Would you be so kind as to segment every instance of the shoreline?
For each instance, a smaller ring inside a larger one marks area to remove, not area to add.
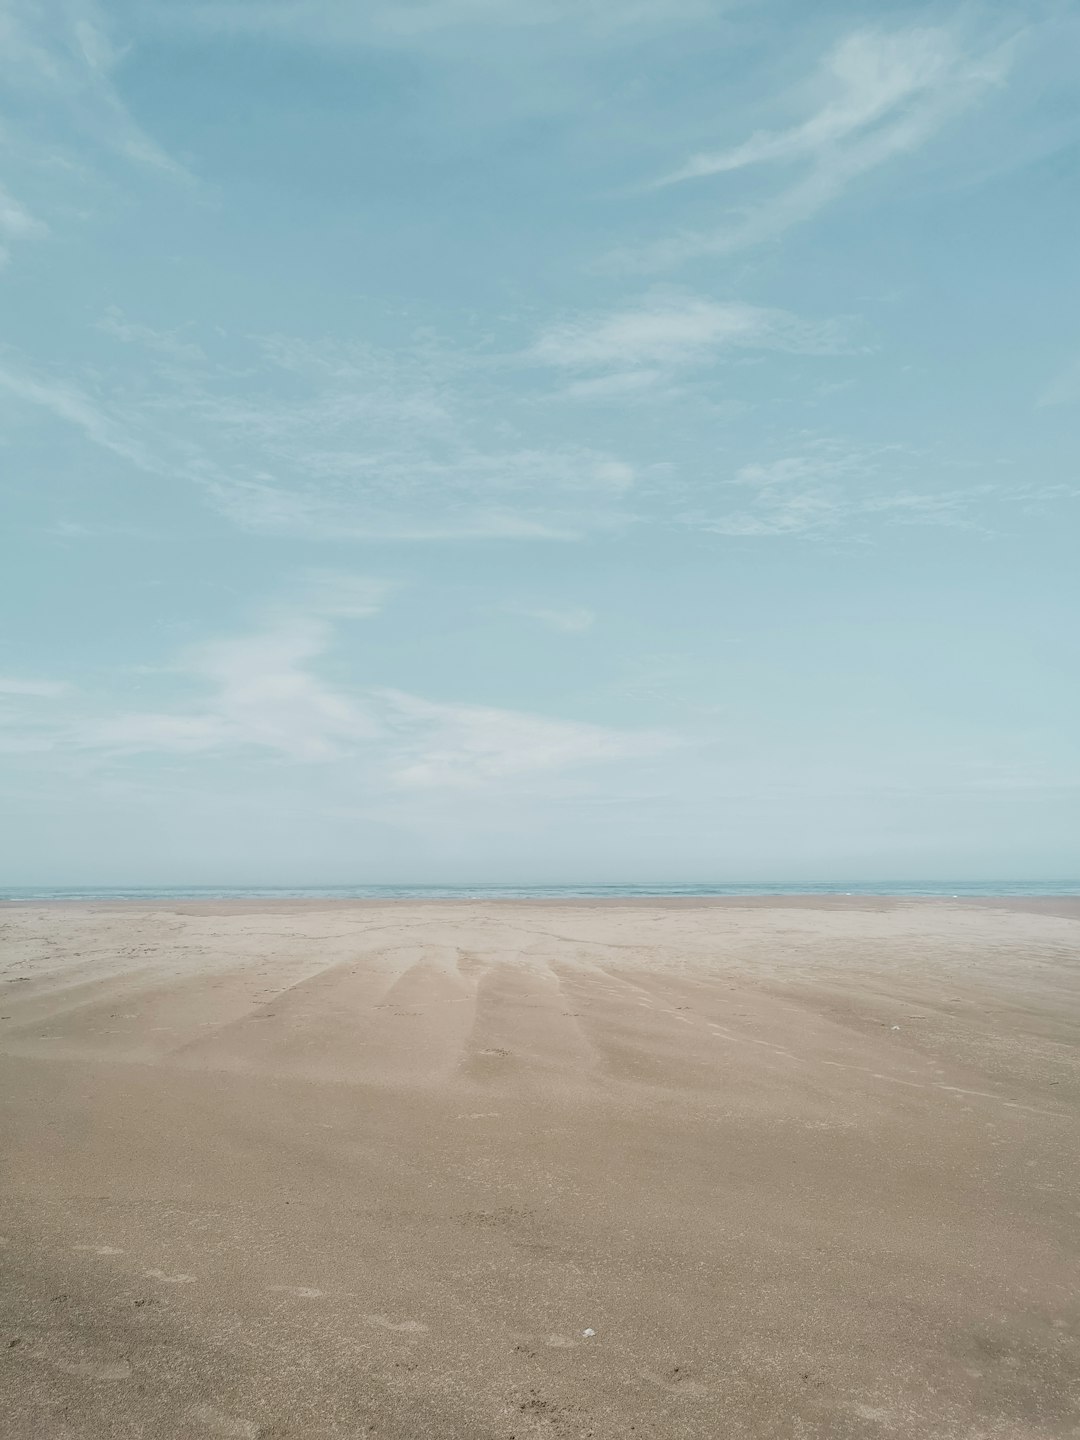
[[[629,909],[693,910],[698,909],[775,909],[875,911],[900,910],[909,907],[946,908],[991,908],[1080,919],[1080,895],[1044,895],[912,896],[888,894],[825,894],[813,893],[773,895],[758,894],[687,897],[638,895],[621,897],[589,896],[566,898],[532,897],[387,897],[371,898],[282,896],[174,897],[170,896],[18,899],[0,900],[0,913],[65,909],[130,912],[172,910],[185,913],[268,910],[272,912],[365,909],[401,909],[409,907],[468,909],[472,908]]]

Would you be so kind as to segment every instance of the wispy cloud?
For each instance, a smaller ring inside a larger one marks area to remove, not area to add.
[[[19,401],[50,413],[56,418],[78,429],[95,445],[129,461],[140,469],[153,471],[158,468],[153,452],[135,435],[123,419],[110,414],[108,405],[75,383],[36,372],[10,351],[0,353],[0,391]]]
[[[280,483],[254,478],[206,478],[204,488],[221,511],[251,533],[304,535],[309,538],[429,541],[461,539],[488,540],[573,540],[592,530],[614,527],[626,521],[624,499],[635,481],[632,467],[600,452],[569,448],[488,453],[468,449],[439,458],[392,451],[374,455],[350,451],[333,457],[339,475],[321,477],[314,483]],[[311,468],[318,472],[320,460],[311,456]]]
[[[49,751],[56,745],[58,737],[63,733],[66,716],[58,702],[65,701],[73,688],[63,681],[34,677],[0,675],[0,753],[23,754]]]
[[[490,427],[473,421],[470,395],[455,385],[454,360],[434,360],[425,351],[390,353],[359,344],[313,344],[275,335],[247,343],[243,364],[213,359],[194,341],[153,331],[110,313],[105,331],[122,344],[143,346],[146,362],[139,372],[99,364],[81,381],[36,371],[10,352],[0,359],[0,390],[79,429],[89,441],[152,475],[186,480],[231,521],[251,533],[337,540],[568,539],[626,523],[636,472],[626,461],[599,450],[580,445],[515,446],[509,425],[498,425],[499,446],[491,445]]]
[[[317,762],[340,758],[358,743],[377,734],[379,729],[362,700],[336,690],[317,674],[316,663],[333,646],[336,621],[368,618],[379,612],[389,587],[382,581],[342,571],[320,570],[301,573],[277,601],[263,606],[259,624],[252,630],[188,648],[170,670],[197,693],[189,702],[166,711],[129,711],[92,722],[81,729],[80,744],[85,748],[123,754],[163,751],[185,753],[256,749],[298,762]]]
[[[670,371],[659,367],[641,367],[631,370],[615,370],[610,373],[569,380],[560,391],[560,398],[590,402],[620,402],[650,392],[654,395],[670,385]]]
[[[38,4],[33,0],[4,0],[0,8],[0,85],[4,96],[2,116],[6,123],[0,155],[7,188],[0,184],[0,236],[10,241],[46,235],[56,214],[67,218],[98,190],[102,171],[116,167],[189,179],[187,171],[146,133],[120,97],[113,77],[121,55],[103,9],[92,0],[69,0],[63,5]]]
[[[386,581],[331,568],[316,568],[299,573],[280,605],[269,608],[274,615],[284,608],[286,615],[296,610],[306,617],[335,620],[368,618],[379,613],[395,586]]]
[[[411,788],[462,787],[640,757],[671,748],[675,738],[666,733],[616,730],[608,727],[554,719],[516,711],[470,705],[435,703],[395,691],[380,692],[388,721],[396,731],[393,777],[396,783]]]
[[[166,538],[167,532],[164,528],[120,519],[114,520],[81,519],[65,516],[43,527],[41,533],[63,542],[75,542],[117,539],[147,541],[159,541]]]
[[[4,240],[10,242],[45,233],[48,227],[35,217],[12,195],[0,184],[0,236]],[[9,257],[9,251],[6,245],[0,244],[0,264],[5,264]]]
[[[660,24],[665,25],[706,17],[715,9],[715,0],[371,0],[361,5],[345,0],[317,0],[301,5],[285,0],[157,0],[149,9],[159,23],[265,36],[279,36],[294,43],[399,47],[428,47],[455,33],[534,32],[564,27],[578,41],[592,33],[601,38]]]
[[[848,35],[829,53],[818,77],[807,87],[817,102],[805,118],[786,128],[760,131],[730,148],[695,155],[655,183],[663,187],[761,169],[800,167],[801,173],[764,196],[749,201],[733,219],[710,231],[685,234],[663,242],[637,257],[647,263],[673,263],[703,254],[724,254],[773,239],[819,212],[861,176],[929,141],[944,125],[970,107],[1007,76],[1015,46],[1011,39],[965,45],[959,32],[941,28],[914,28],[892,31],[861,31]]]
[[[967,525],[980,503],[1036,505],[1066,498],[1048,488],[946,485],[934,490],[900,445],[856,446],[804,437],[792,451],[742,465],[721,486],[698,470],[660,464],[635,467],[606,451],[571,445],[484,447],[482,440],[513,438],[510,424],[477,424],[469,391],[456,390],[453,359],[444,370],[426,354],[386,354],[361,345],[316,344],[275,337],[234,345],[228,364],[192,341],[159,344],[157,334],[121,320],[117,343],[141,346],[145,364],[136,373],[95,365],[79,382],[31,369],[10,351],[0,357],[0,396],[78,429],[92,445],[159,481],[186,482],[227,519],[249,534],[316,541],[572,541],[646,522],[728,535],[820,535],[883,525]],[[783,311],[713,302],[667,293],[619,310],[561,321],[544,332],[529,353],[533,363],[586,382],[625,384],[635,375],[669,377],[723,348],[767,347],[797,353],[831,353],[844,343],[843,330],[831,322],[813,325]]]
[[[513,613],[535,620],[553,629],[568,633],[581,633],[591,628],[596,620],[595,612],[585,606],[563,605],[533,606],[520,605],[512,607]]]
[[[143,347],[177,361],[198,363],[206,358],[203,349],[191,340],[184,338],[181,332],[160,329],[129,320],[119,307],[111,306],[98,322],[98,328],[107,334],[123,342]]]
[[[926,460],[898,445],[870,448],[854,446],[834,438],[807,439],[804,451],[742,466],[732,477],[726,493],[736,502],[726,508],[684,513],[683,523],[706,532],[733,537],[761,538],[791,536],[809,538],[843,535],[854,539],[865,538],[874,525],[986,528],[991,502],[1021,503],[1035,498],[1031,486],[1009,491],[1007,487],[983,482],[961,487],[954,485],[933,487],[919,477]],[[749,491],[749,504],[741,498]]]
[[[92,0],[71,0],[60,6],[39,5],[32,0],[6,0],[0,18],[0,68],[11,103],[23,118],[35,122],[47,117],[53,127],[67,120],[73,137],[81,131],[82,139],[131,163],[180,174],[182,168],[144,132],[120,98],[113,77],[122,53],[103,9]]]
[[[845,38],[829,56],[824,67],[827,86],[836,92],[823,106],[798,125],[776,132],[759,132],[731,150],[694,156],[690,161],[658,183],[669,184],[727,172],[759,164],[807,157],[815,158],[864,133],[932,89],[937,88],[952,69],[951,42],[945,32],[934,29],[893,33],[856,33]]]
[[[164,673],[192,695],[161,709],[120,712],[79,722],[61,742],[117,759],[138,754],[195,755],[261,753],[285,764],[347,763],[371,790],[455,788],[494,784],[658,753],[677,742],[669,733],[615,728],[490,706],[433,701],[393,688],[330,681],[320,670],[338,640],[337,623],[374,615],[387,589],[380,581],[325,571],[302,576],[280,600],[264,608],[262,622],[251,630],[188,648]]]
[[[785,311],[738,302],[720,302],[683,291],[665,289],[646,296],[618,310],[576,316],[556,323],[542,332],[528,354],[538,363],[571,370],[613,369],[620,375],[643,372],[653,375],[657,370],[708,361],[726,347],[817,354],[834,353],[843,346],[843,328],[835,322],[808,323]]]
[[[1078,358],[1058,373],[1038,398],[1037,406],[1041,408],[1069,405],[1080,402],[1080,358]]]
[[[7,676],[0,676],[0,696],[8,696],[50,699],[60,697],[68,691],[69,686],[63,682],[52,680],[22,678]]]
[[[359,741],[373,736],[378,730],[363,704],[334,690],[315,674],[310,665],[328,649],[332,632],[323,620],[299,616],[247,634],[192,648],[178,662],[179,673],[208,692],[204,700],[193,702],[190,708],[164,712],[126,712],[87,726],[82,735],[83,746],[119,753],[263,750],[296,762],[316,762],[339,758]]]
[[[777,484],[764,488],[748,506],[736,506],[729,509],[686,513],[682,523],[709,533],[733,537],[799,537],[809,540],[833,538],[865,542],[884,527],[940,527],[986,534],[1007,533],[1016,511],[1033,515],[1078,499],[1080,489],[1059,483],[978,483],[932,489],[924,482],[918,487],[903,477],[880,477],[876,486],[862,491],[835,483],[814,481],[808,470],[806,483]]]
[[[769,461],[747,464],[735,472],[734,481],[737,485],[753,487],[761,492],[770,492],[775,488],[853,479],[865,482],[872,480],[879,474],[883,458],[904,455],[900,446],[882,447],[872,451],[862,448],[853,448],[834,440],[817,440],[806,453],[778,457]]]

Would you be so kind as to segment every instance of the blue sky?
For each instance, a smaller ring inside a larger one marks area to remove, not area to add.
[[[0,3],[0,250],[4,635],[0,655],[1,872],[11,884],[693,881],[1067,877],[1080,869],[1077,431],[1080,391],[1078,10],[1072,5],[741,4],[699,0],[114,0]]]

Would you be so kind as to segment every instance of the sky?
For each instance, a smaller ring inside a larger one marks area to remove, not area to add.
[[[1080,171],[1079,8],[1072,4],[803,3],[777,0],[0,0],[0,587],[0,885],[728,882],[1071,878],[1080,873],[1080,473]]]

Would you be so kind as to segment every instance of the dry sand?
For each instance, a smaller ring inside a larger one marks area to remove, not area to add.
[[[281,903],[7,906],[0,910],[0,1236],[0,1429],[6,1437],[380,1437],[384,1440],[677,1437],[929,1437],[1004,1440],[1080,1435],[1080,904],[1064,901],[1026,904],[800,900],[781,903]]]

